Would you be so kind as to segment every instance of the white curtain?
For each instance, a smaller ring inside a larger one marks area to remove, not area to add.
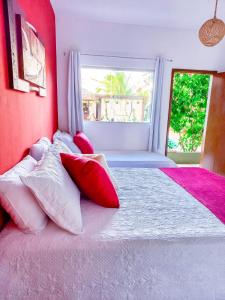
[[[153,96],[153,100],[150,119],[151,125],[150,123],[149,142],[149,151],[154,152],[159,152],[160,144],[160,128],[161,104],[163,87],[164,67],[165,59],[161,57],[157,57],[155,66],[154,83]]]
[[[78,131],[83,131],[83,111],[82,106],[81,87],[80,56],[79,52],[75,50],[71,51],[70,51],[69,55],[68,78],[68,126],[70,134],[75,135],[77,130]]]

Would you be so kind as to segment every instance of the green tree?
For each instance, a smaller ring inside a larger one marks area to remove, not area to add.
[[[204,74],[175,73],[173,86],[172,103],[170,126],[175,132],[179,134],[179,144],[184,152],[195,152],[200,145],[201,145],[205,119],[209,86],[210,79],[210,75]]]
[[[130,86],[129,85],[129,79],[124,72],[119,72],[115,73],[110,73],[106,75],[103,81],[99,81],[100,86],[97,88],[96,92],[98,93],[102,92],[106,94],[107,95],[115,95],[128,96],[132,94],[132,90]]]
[[[105,95],[122,96],[140,96],[141,100],[145,109],[144,112],[144,120],[148,120],[149,116],[150,102],[149,104],[150,90],[149,88],[151,80],[148,72],[144,73],[143,78],[142,84],[134,87],[130,83],[129,77],[126,73],[121,71],[122,72],[108,73],[102,81],[98,81],[99,85],[96,90],[97,93],[104,93]],[[135,110],[131,109],[129,116],[129,120],[135,122],[136,120]],[[132,107],[132,101],[131,104]],[[107,116],[107,111],[106,114]]]

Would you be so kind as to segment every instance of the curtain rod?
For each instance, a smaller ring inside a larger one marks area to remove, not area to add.
[[[103,57],[114,58],[128,59],[143,60],[156,60],[156,58],[151,57],[147,58],[149,57],[138,57],[124,56],[110,55],[96,54],[80,53],[80,55],[85,56]],[[174,60],[170,59],[166,59],[166,61],[172,62]]]
[[[82,56],[86,56],[99,57],[116,58],[127,59],[144,60],[156,60],[156,58],[150,57],[149,58],[145,57],[139,57],[123,56],[111,55],[97,54],[81,53],[79,54]],[[168,62],[173,62],[173,59],[164,59]],[[64,55],[66,55],[66,52],[64,52]]]

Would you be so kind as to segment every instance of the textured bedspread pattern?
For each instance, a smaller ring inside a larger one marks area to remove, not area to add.
[[[182,168],[165,168],[161,170],[191,194],[199,201],[204,205],[219,219],[225,224],[225,178],[207,170],[202,168],[193,168],[186,167]]]
[[[0,237],[0,299],[9,300],[114,300],[220,300],[225,299],[225,288],[224,284],[225,272],[225,227],[209,210],[169,177],[158,169],[114,169],[113,173],[119,187],[120,209],[106,209],[86,200],[81,200],[81,205],[84,227],[84,233],[78,236],[74,236],[59,228],[52,221],[40,235],[27,235],[17,229],[11,222],[3,230]]]

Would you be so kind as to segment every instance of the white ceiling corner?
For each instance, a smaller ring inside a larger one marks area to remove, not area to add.
[[[92,20],[124,24],[143,25],[162,28],[198,29],[206,19],[212,18],[214,10],[215,0],[136,0],[67,0],[51,0],[56,16],[61,14],[72,13],[78,17]],[[218,17],[223,19],[225,22],[225,0],[220,0],[218,8]]]

